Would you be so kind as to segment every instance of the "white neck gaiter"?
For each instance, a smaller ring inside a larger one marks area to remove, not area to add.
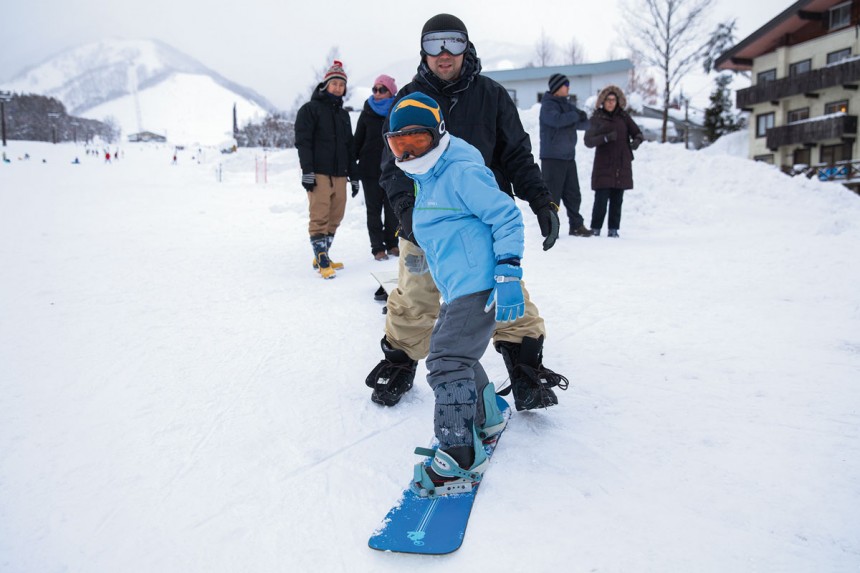
[[[446,132],[440,139],[439,145],[431,151],[421,157],[404,161],[395,160],[396,165],[402,170],[407,173],[415,175],[421,175],[427,173],[436,163],[447,148],[450,142],[450,135]]]

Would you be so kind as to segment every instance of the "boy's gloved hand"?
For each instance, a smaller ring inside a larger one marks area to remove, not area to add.
[[[358,195],[360,186],[360,183],[358,179],[354,180],[351,180],[350,183],[352,190],[351,196],[354,198]]]
[[[495,268],[495,285],[487,301],[484,311],[489,312],[495,304],[496,310],[495,321],[500,322],[512,322],[525,315],[525,302],[520,280],[523,276],[521,267],[511,264],[497,264]]]

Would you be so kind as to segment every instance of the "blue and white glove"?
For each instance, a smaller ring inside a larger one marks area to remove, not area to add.
[[[521,267],[511,264],[502,263],[496,265],[494,273],[495,277],[495,285],[487,301],[484,311],[489,312],[495,304],[496,310],[495,321],[500,322],[512,322],[525,315],[525,302],[521,284],[522,272]]]

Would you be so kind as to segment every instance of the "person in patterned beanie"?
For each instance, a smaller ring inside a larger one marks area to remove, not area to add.
[[[346,93],[347,77],[341,61],[335,60],[313,92],[311,100],[299,109],[295,123],[295,143],[298,153],[302,176],[301,184],[306,190],[309,203],[309,233],[314,255],[313,264],[323,278],[330,279],[336,277],[336,269],[342,269],[344,264],[331,261],[329,254],[335,234],[345,214],[347,180],[351,184],[354,197],[359,190],[359,182],[354,141],[349,114],[343,107],[343,99]]]

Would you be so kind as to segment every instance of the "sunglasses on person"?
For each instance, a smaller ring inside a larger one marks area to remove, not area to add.
[[[384,85],[379,87],[372,87],[372,92],[375,94],[384,94],[389,92],[388,87],[387,89]]]
[[[433,32],[426,34],[422,37],[422,50],[427,54],[435,57],[441,55],[444,50],[455,57],[462,54],[468,49],[468,37],[464,33],[456,31],[443,31],[441,32]]]
[[[394,157],[399,161],[405,161],[423,156],[438,146],[441,136],[445,131],[444,122],[438,128],[418,127],[385,133],[384,138]]]

